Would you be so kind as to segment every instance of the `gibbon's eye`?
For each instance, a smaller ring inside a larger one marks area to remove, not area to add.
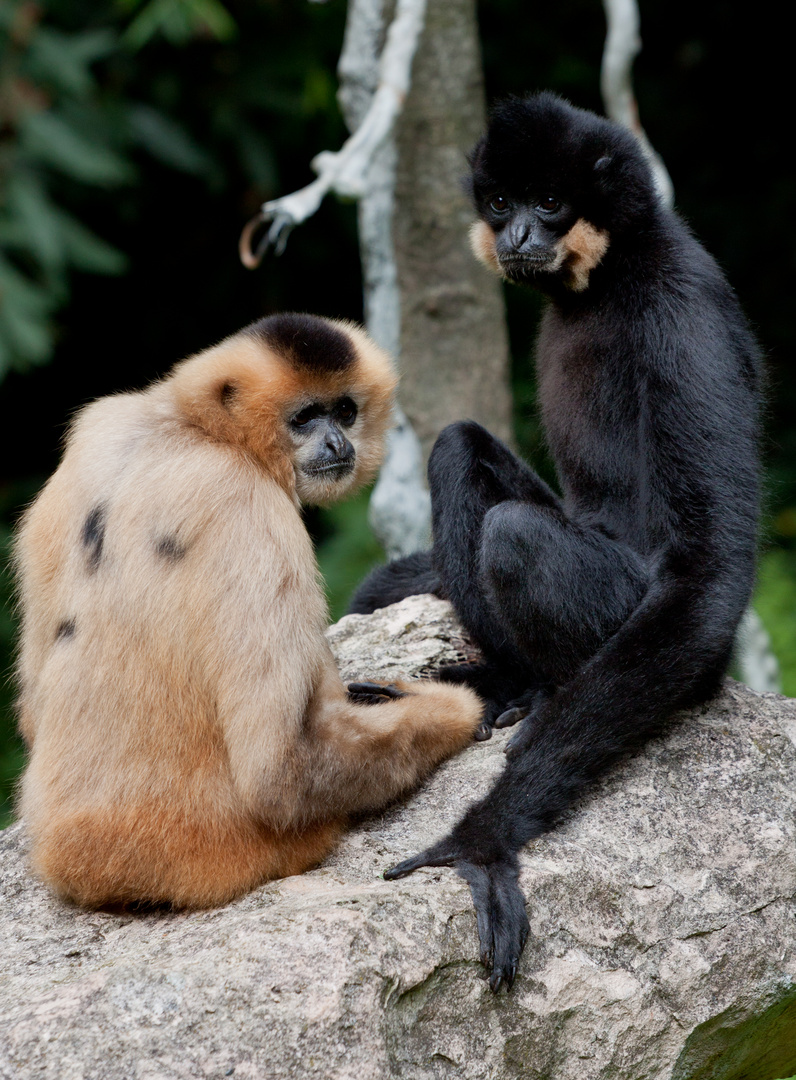
[[[538,201],[538,208],[547,213],[553,213],[560,209],[561,205],[560,201],[551,195],[546,195]]]
[[[492,211],[498,214],[504,213],[511,207],[509,202],[503,195],[496,195],[489,201],[489,206]]]
[[[356,403],[348,396],[339,400],[336,405],[334,411],[335,418],[339,420],[344,426],[349,426],[354,423],[357,417],[358,411]]]
[[[309,423],[323,414],[325,410],[318,404],[314,403],[305,407],[296,414],[290,421],[291,426],[298,429],[305,427]]]

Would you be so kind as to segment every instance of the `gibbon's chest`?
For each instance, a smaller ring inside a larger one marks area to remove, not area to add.
[[[626,495],[636,485],[639,462],[643,458],[644,392],[639,369],[607,341],[600,341],[589,326],[563,327],[548,316],[543,322],[536,353],[539,408],[547,442],[566,493],[593,506],[610,493]]]

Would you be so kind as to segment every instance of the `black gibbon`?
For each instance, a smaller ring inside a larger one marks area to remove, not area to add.
[[[22,781],[20,808],[32,837],[34,867],[61,896],[88,906],[163,903],[186,908],[218,905],[269,879],[302,872],[329,852],[351,812],[380,808],[472,739],[482,708],[471,689],[426,682],[342,685],[324,635],[328,614],[310,538],[299,514],[300,503],[326,503],[373,476],[390,416],[395,377],[389,358],[356,326],[292,313],[266,318],[183,363],[146,390],[103,398],[83,409],[73,425],[61,464],[22,521],[15,550],[22,612],[19,713],[31,757]]]
[[[428,587],[450,598],[462,622],[483,651],[483,664],[442,671],[440,678],[468,683],[488,699],[488,715],[498,727],[521,722],[507,749],[508,766],[492,788],[437,845],[387,872],[397,878],[421,866],[453,865],[470,884],[477,912],[483,962],[490,968],[492,989],[512,982],[529,925],[517,881],[519,848],[550,828],[587,785],[625,754],[660,732],[674,711],[711,696],[729,662],[736,627],[750,597],[755,565],[758,494],[759,351],[737,301],[721,271],[676,214],[661,205],[645,157],[632,133],[545,92],[499,104],[471,157],[472,197],[480,219],[471,232],[475,253],[496,273],[548,296],[536,349],[539,406],[562,495],[480,426],[466,421],[443,430],[428,463],[433,517],[433,552],[381,568],[363,584],[351,607],[362,612]]]

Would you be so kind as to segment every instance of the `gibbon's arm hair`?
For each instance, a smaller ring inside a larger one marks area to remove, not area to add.
[[[754,575],[758,505],[759,353],[749,327],[723,274],[676,214],[662,206],[641,149],[632,134],[549,93],[500,103],[471,157],[473,201],[480,220],[472,232],[473,249],[486,265],[512,282],[538,288],[548,297],[536,347],[538,405],[561,489],[560,497],[503,445],[472,421],[453,425],[440,434],[429,462],[434,544],[432,553],[380,569],[354,598],[354,610],[366,610],[437,583],[485,654],[483,664],[443,671],[440,678],[471,684],[489,699],[489,717],[500,727],[522,722],[507,750],[509,762],[491,790],[439,844],[386,873],[396,878],[424,865],[454,865],[470,884],[477,912],[483,961],[490,967],[493,990],[513,980],[529,925],[517,881],[519,848],[553,826],[563,811],[615,762],[661,731],[677,709],[701,702],[714,691],[729,661],[736,628],[749,599]]]
[[[351,813],[383,806],[472,739],[483,710],[470,689],[422,682],[343,687],[324,635],[328,616],[313,549],[299,512],[300,502],[327,502],[374,475],[390,413],[395,377],[389,359],[357,327],[301,314],[266,318],[182,364],[147,390],[104,398],[82,410],[71,429],[61,465],[24,516],[15,546],[23,624],[18,666],[20,725],[31,751],[19,807],[32,836],[34,867],[62,896],[90,906],[147,902],[193,907],[220,904],[270,878],[302,872],[329,852]]]

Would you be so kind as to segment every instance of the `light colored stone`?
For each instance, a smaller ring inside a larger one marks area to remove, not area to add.
[[[25,833],[17,824],[0,836],[0,1078],[54,1080],[198,1080],[204,1078],[400,1080],[769,1080],[796,1072],[796,702],[729,683],[715,702],[686,716],[674,732],[616,770],[550,835],[528,846],[521,862],[532,930],[513,992],[494,997],[480,977],[475,923],[467,887],[452,871],[427,869],[395,884],[381,880],[382,869],[440,836],[501,768],[506,731],[449,761],[412,799],[353,828],[332,859],[313,872],[264,886],[227,908],[194,914],[115,915],[83,912],[57,902],[27,871]],[[416,673],[465,649],[443,601],[414,597],[372,616],[348,616],[328,632],[345,677]]]

